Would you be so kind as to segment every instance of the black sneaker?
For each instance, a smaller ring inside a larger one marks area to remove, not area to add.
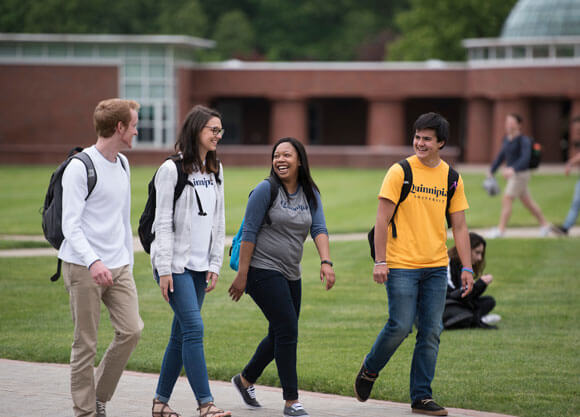
[[[301,403],[297,402],[288,407],[285,406],[283,412],[284,417],[309,417],[308,413],[306,411],[302,405]]]
[[[431,398],[427,398],[420,400],[415,400],[412,404],[412,412],[414,413],[430,415],[435,416],[447,416],[448,414],[447,410],[439,405]]]
[[[364,360],[356,377],[354,385],[354,389],[357,399],[361,402],[365,402],[369,397],[371,393],[373,385],[379,374],[374,374],[367,371],[364,367]]]
[[[233,385],[239,393],[244,403],[248,408],[252,409],[257,408],[261,408],[261,405],[257,402],[255,392],[254,386],[252,384],[247,388],[243,385],[240,374],[236,374],[231,380]]]
[[[96,400],[96,417],[106,417],[106,402],[102,402],[98,400]]]
[[[568,235],[569,231],[569,230],[565,228],[561,225],[551,225],[551,230],[556,234],[562,236]]]

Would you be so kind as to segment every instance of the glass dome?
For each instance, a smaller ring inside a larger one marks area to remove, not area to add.
[[[580,35],[580,0],[519,0],[510,13],[503,26],[501,38],[533,37],[574,36]]]

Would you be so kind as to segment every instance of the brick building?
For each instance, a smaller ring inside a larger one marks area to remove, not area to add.
[[[580,2],[568,0],[520,0],[506,21],[501,38],[464,40],[469,61],[458,63],[436,61],[395,63],[253,63],[234,61],[209,64],[195,63],[195,50],[214,46],[212,41],[182,36],[62,35],[0,34],[0,162],[56,163],[73,145],[93,143],[92,112],[98,100],[116,96],[135,99],[141,103],[139,134],[131,158],[132,162],[157,164],[171,150],[180,122],[192,105],[200,103],[215,107],[223,113],[226,131],[219,156],[227,164],[267,164],[272,141],[284,136],[295,136],[309,145],[314,165],[383,166],[409,153],[412,121],[421,113],[434,110],[449,118],[452,127],[447,159],[472,163],[488,163],[500,146],[505,114],[516,111],[524,117],[523,130],[544,144],[545,161],[560,162],[575,149],[568,135],[571,116],[580,115]]]

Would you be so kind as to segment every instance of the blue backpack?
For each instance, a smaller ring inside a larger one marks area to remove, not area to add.
[[[239,267],[239,256],[242,236],[244,223],[245,218],[243,218],[240,226],[238,231],[234,237],[232,241],[232,245],[229,250],[230,260],[230,268],[234,270],[234,271],[238,271]],[[270,218],[268,212],[277,196],[280,185],[278,181],[271,176],[265,179],[270,183],[270,198],[269,203],[267,207],[263,222],[269,225],[273,224],[272,223]]]

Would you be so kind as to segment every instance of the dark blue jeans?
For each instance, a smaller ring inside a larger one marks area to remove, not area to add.
[[[174,293],[169,292],[169,302],[175,314],[172,325],[171,334],[163,360],[155,397],[163,402],[168,402],[181,371],[184,366],[186,374],[191,387],[199,404],[203,404],[213,400],[210,390],[203,346],[203,337],[204,329],[201,314],[201,309],[205,295],[206,281],[206,272],[199,272],[186,269],[183,274],[173,274]]]
[[[261,309],[269,323],[268,333],[258,346],[253,356],[242,372],[245,379],[252,383],[256,382],[264,370],[272,360],[276,362],[278,373],[283,390],[283,398],[288,401],[298,399],[298,389],[296,365],[297,342],[298,336],[298,322],[301,298],[301,281],[288,281],[279,271],[267,270],[250,267],[248,277],[246,291]]]
[[[431,383],[434,377],[441,331],[443,330],[442,319],[445,303],[447,280],[447,272],[446,267],[417,269],[389,269],[387,286],[389,318],[386,324],[378,336],[364,363],[365,368],[371,372],[376,373],[381,371],[403,341],[412,330],[413,323],[417,324],[417,331],[416,342],[412,360],[410,376],[410,394],[412,401],[419,400],[432,397]]]

